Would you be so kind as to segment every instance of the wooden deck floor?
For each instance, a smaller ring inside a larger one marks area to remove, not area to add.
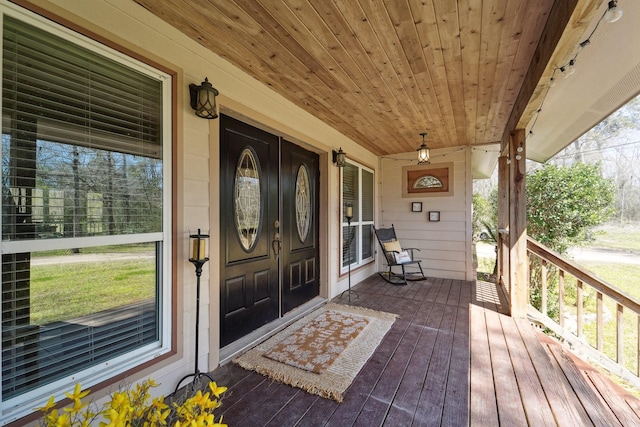
[[[376,351],[357,376],[340,404],[273,381],[229,363],[211,373],[218,383],[230,387],[221,407],[225,422],[232,426],[412,426],[505,426],[640,425],[640,403],[632,396],[612,384],[589,366],[574,359],[552,340],[539,333],[526,321],[516,320],[504,315],[504,306],[493,284],[440,279],[430,279],[400,287],[389,285],[377,276],[372,276],[354,288],[361,297],[352,299],[352,304],[395,313],[400,316]]]

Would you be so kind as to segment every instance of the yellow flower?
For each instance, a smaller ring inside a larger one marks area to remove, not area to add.
[[[218,387],[215,381],[211,381],[209,384],[209,387],[213,395],[214,395],[218,398],[219,398],[221,394],[225,392],[228,388],[223,386],[222,387]]]
[[[130,406],[129,399],[126,393],[120,392],[114,392],[112,396],[111,404],[111,408],[115,409],[123,407],[128,407]]]
[[[165,409],[167,410],[160,412],[160,410],[156,416],[156,421],[161,425],[166,425],[166,419],[170,414],[171,413],[170,409]]]
[[[190,400],[193,404],[194,405],[199,406],[203,409],[205,407],[209,400],[209,393],[207,393],[203,395],[201,390],[198,390],[195,396],[193,396]]]
[[[81,387],[80,383],[77,383],[72,394],[68,393],[64,393],[69,399],[76,400],[80,400],[86,396],[90,393],[90,390],[86,390],[83,392],[81,391]]]
[[[223,419],[223,415],[222,417],[221,415],[219,421],[220,422],[211,424],[212,427],[228,427],[228,425],[222,423]]]
[[[122,413],[120,413],[114,409],[111,409],[105,412],[105,418],[110,421],[108,422],[110,423],[100,422],[100,427],[120,427],[126,425],[126,420]]]
[[[38,411],[46,413],[52,409],[55,405],[54,397],[52,396],[51,396],[45,406],[40,408],[37,408]]]
[[[54,421],[49,424],[49,425],[57,427],[69,427],[71,426],[71,422],[68,415],[66,414],[62,414],[55,419],[50,421]]]

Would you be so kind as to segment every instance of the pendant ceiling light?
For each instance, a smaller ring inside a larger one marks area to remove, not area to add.
[[[427,132],[420,133],[421,137],[422,135],[422,143],[418,150],[417,149],[418,157],[418,164],[423,164],[428,162],[430,157],[429,149],[426,144],[425,141],[425,136],[427,136]]]

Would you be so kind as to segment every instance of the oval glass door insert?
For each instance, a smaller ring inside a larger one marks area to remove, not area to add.
[[[256,156],[252,149],[246,147],[240,154],[236,170],[234,190],[234,210],[235,224],[239,239],[244,250],[248,252],[252,250],[257,241],[261,226],[262,199],[260,189],[260,185],[261,173],[259,164]]]
[[[308,170],[304,164],[299,167],[296,179],[295,192],[295,208],[298,236],[301,242],[305,241],[309,233],[311,222],[311,205],[310,184]]]

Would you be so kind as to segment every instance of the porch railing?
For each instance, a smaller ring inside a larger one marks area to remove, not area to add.
[[[583,354],[594,362],[640,389],[640,301],[611,285],[579,265],[529,237],[526,248],[528,249],[530,286],[539,286],[539,301],[531,301],[529,316],[532,321],[550,330],[578,352]]]

